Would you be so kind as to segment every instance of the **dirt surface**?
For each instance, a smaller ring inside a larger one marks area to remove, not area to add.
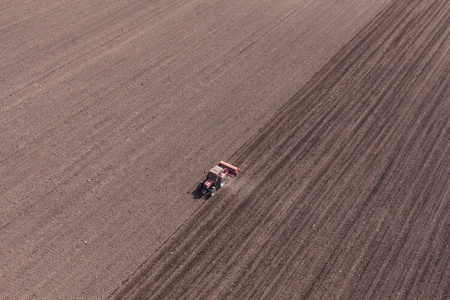
[[[446,1],[394,1],[341,51],[255,135],[230,158],[231,162],[244,167],[244,176],[239,182],[203,205],[195,215],[114,295],[118,298],[210,299],[373,299],[449,299],[450,276],[450,117],[450,3]]]
[[[449,276],[450,127],[449,78],[449,5],[444,1],[282,1],[241,1],[229,3],[222,1],[74,1],[56,0],[0,4],[0,85],[0,140],[0,299],[86,299],[151,297],[160,298],[304,298],[357,297],[444,298],[448,296]],[[223,158],[245,169],[244,176],[205,202],[193,192],[204,171]]]

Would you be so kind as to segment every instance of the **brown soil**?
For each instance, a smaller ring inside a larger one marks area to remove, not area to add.
[[[449,297],[450,267],[449,235],[450,169],[449,35],[450,5],[447,1],[324,1],[231,1],[116,1],[58,0],[1,4],[0,17],[1,65],[0,150],[0,299],[74,299],[135,298],[199,299],[204,298],[404,298],[443,299]],[[245,170],[242,176],[206,202],[193,192],[204,171],[223,158]]]
[[[205,298],[224,299],[329,299],[333,298],[378,299],[448,299],[450,273],[449,269],[450,137],[450,81],[449,38],[450,4],[445,1],[398,1],[392,3],[367,26],[341,51],[254,136],[230,158],[233,163],[246,167],[243,180],[233,189],[219,193],[217,198],[206,203],[136,274],[117,294],[117,298],[141,298],[200,299]]]

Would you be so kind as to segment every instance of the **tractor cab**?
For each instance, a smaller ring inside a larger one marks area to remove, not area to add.
[[[223,168],[219,166],[215,166],[208,172],[207,179],[210,179],[214,181],[215,182],[217,182],[220,176],[223,172]]]

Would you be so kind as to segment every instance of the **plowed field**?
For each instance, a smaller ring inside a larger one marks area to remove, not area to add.
[[[1,4],[0,133],[0,299],[79,299],[130,298],[175,299],[265,299],[394,298],[445,299],[449,297],[450,269],[450,2],[444,0],[380,1],[238,1],[148,1],[118,2],[60,0]],[[193,192],[203,173],[221,159],[243,168],[243,175],[206,201]]]

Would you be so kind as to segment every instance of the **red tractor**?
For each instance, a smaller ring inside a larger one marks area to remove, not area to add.
[[[203,195],[207,195],[211,197],[215,194],[216,190],[222,187],[230,180],[237,176],[239,169],[232,165],[222,161],[218,165],[212,168],[208,173],[205,181],[200,182],[196,190]]]

